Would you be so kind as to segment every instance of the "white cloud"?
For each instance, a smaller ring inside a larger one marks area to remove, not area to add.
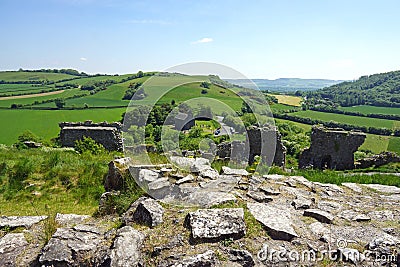
[[[87,61],[87,58],[85,57],[81,57],[80,60],[83,61]]]
[[[192,44],[208,43],[213,42],[213,39],[211,38],[206,37],[204,38],[203,38],[199,40],[192,42]]]

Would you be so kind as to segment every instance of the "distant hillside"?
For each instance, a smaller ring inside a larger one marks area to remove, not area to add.
[[[336,84],[344,81],[339,80],[317,79],[311,79],[289,78],[280,78],[275,80],[261,79],[254,79],[252,80],[257,86],[260,90],[267,90],[275,92],[283,92],[306,91],[312,91],[316,90]],[[245,79],[228,79],[229,82],[238,85],[250,88],[254,88],[254,84]]]
[[[383,73],[360,77],[358,80],[349,82],[343,82],[317,91],[309,94],[308,97],[315,100],[313,101],[330,101],[341,106],[367,105],[380,106],[389,106],[400,107],[400,71],[393,71],[391,72]]]

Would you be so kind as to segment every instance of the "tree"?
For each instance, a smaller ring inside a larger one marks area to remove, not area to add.
[[[144,75],[143,71],[138,71],[137,75],[135,76],[138,78],[142,78]]]
[[[55,103],[56,107],[60,109],[64,107],[66,103],[65,100],[66,99],[60,98],[59,98],[55,100]]]
[[[200,87],[209,89],[210,87],[210,83],[203,81],[202,83],[201,81]]]

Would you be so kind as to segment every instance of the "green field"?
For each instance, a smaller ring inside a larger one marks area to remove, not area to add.
[[[10,145],[16,142],[18,136],[25,131],[29,130],[40,137],[42,137],[47,140],[58,136],[59,128],[58,123],[64,121],[68,121],[72,122],[79,121],[91,120],[95,122],[108,121],[119,121],[123,112],[125,112],[125,108],[117,108],[115,109],[97,109],[75,110],[5,110],[0,110],[0,120],[4,126],[0,128],[0,143]]]
[[[338,108],[341,110],[354,112],[358,112],[364,114],[389,114],[400,115],[400,108],[390,107],[382,107],[363,105],[359,105],[361,106],[343,107]]]
[[[42,85],[22,84],[0,84],[0,94],[19,94],[36,93],[40,92],[42,90],[48,90],[55,89],[53,85]]]
[[[325,121],[333,121],[341,123],[349,124],[353,125],[371,127],[382,128],[386,128],[390,129],[394,128],[394,121],[390,120],[371,118],[366,117],[352,116],[342,114],[328,113],[309,110],[305,111],[301,111],[293,113],[292,114],[296,116],[301,117],[315,119]]]
[[[61,73],[57,73],[35,72],[11,71],[7,71],[5,72],[0,72],[0,80],[9,81],[40,81],[42,80],[57,81],[65,79],[70,79],[78,76],[76,76]]]

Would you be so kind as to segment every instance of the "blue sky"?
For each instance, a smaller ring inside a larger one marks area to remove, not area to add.
[[[353,79],[363,75],[400,69],[400,30],[399,1],[337,0],[271,1],[183,0],[146,1],[124,0],[40,0],[34,1],[0,0],[1,17],[0,70],[14,70],[20,68],[73,68],[90,73],[131,73],[141,70],[160,70],[182,63],[198,61],[214,62],[232,67],[250,78],[277,78],[281,77]]]

